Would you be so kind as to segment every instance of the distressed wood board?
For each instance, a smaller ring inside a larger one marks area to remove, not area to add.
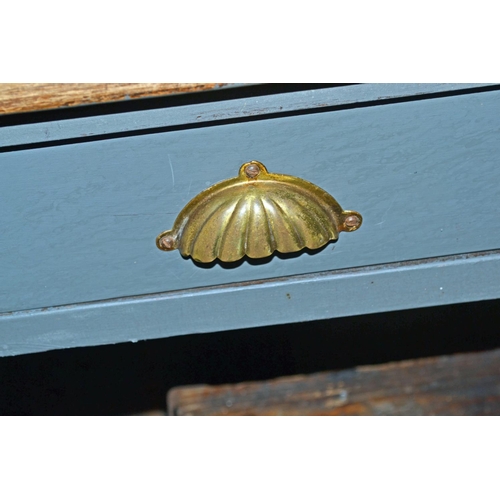
[[[262,416],[281,415],[333,416],[434,415],[476,416],[483,415],[500,415],[500,350],[451,355],[362,367],[341,371],[286,377],[260,382],[248,382],[215,386],[201,385],[174,388],[169,391],[167,401],[169,415],[183,416],[188,415],[258,415]]]
[[[87,104],[94,104],[119,101],[147,97],[154,97],[182,93],[205,91],[223,88],[232,85],[225,83],[0,83],[0,114],[24,112],[75,106]]]

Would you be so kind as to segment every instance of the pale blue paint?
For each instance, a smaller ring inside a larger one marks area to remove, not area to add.
[[[469,95],[244,123],[0,154],[0,312],[19,310],[292,275],[500,248],[500,91]],[[274,258],[265,264],[244,262],[233,270],[216,265],[208,269],[182,258],[178,252],[162,253],[155,246],[156,235],[172,226],[174,219],[190,198],[211,184],[236,174],[241,163],[253,159],[263,161],[270,170],[303,177],[329,191],[345,208],[360,211],[365,219],[361,230],[350,234],[342,233],[337,244],[314,255],[304,254],[290,259]]]
[[[466,255],[384,266],[379,266],[293,277],[264,283],[249,283],[167,293],[147,296],[0,315],[0,356],[4,356],[71,347],[88,346],[166,337],[184,334],[208,332],[339,317],[379,312],[499,298],[500,252],[492,252],[482,255]]]
[[[481,93],[269,119],[19,151],[0,154],[0,313],[0,355],[11,355],[58,348],[100,344],[335,317],[500,297],[500,145],[500,90]],[[261,160],[270,170],[306,178],[330,192],[345,208],[360,211],[365,219],[362,228],[319,252],[291,258],[275,257],[264,263],[245,261],[230,269],[219,265],[201,267],[175,253],[161,253],[154,244],[157,233],[171,227],[176,215],[193,196],[211,184],[235,175],[241,163],[253,159]],[[135,126],[130,114],[50,123],[65,137],[74,137],[80,129],[91,133],[103,132],[111,122],[117,131],[158,125],[159,111],[165,123],[190,123],[195,106],[183,111],[178,108],[142,112]],[[397,86],[384,96],[383,86],[354,86],[329,89],[328,105],[397,96],[417,91],[415,87]],[[37,143],[37,125],[0,129],[2,144]],[[252,110],[263,114],[284,102],[286,109],[308,108],[304,93],[268,97],[270,107]],[[217,104],[226,118],[235,111],[235,100]],[[314,109],[321,107],[321,99],[311,94]],[[217,120],[212,110],[203,116],[203,120]],[[426,89],[437,93],[437,85]]]
[[[60,122],[37,123],[4,128],[0,132],[0,147],[42,143],[52,141],[89,137],[166,127],[206,123],[270,114],[277,114],[300,110],[313,110],[333,106],[342,106],[373,101],[383,103],[385,100],[445,92],[487,88],[495,84],[372,84],[354,85],[312,90],[290,93],[255,97],[151,110],[65,120]]]

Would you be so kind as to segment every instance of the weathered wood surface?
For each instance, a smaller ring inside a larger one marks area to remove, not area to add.
[[[275,380],[216,386],[205,385],[174,388],[168,392],[167,402],[170,415],[329,415],[334,416],[365,415],[500,415],[500,350],[484,352],[461,354],[361,367],[349,370],[280,378]]]
[[[147,97],[157,97],[171,94],[202,91],[216,89],[229,85],[222,83],[0,83],[0,114],[41,110],[87,104],[93,104]]]

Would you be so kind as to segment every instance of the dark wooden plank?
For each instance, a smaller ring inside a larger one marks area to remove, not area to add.
[[[167,402],[170,415],[378,415],[500,415],[500,350],[484,352],[452,355],[371,366],[364,366],[348,370],[280,378],[271,381],[242,383],[232,385],[210,386],[206,385],[175,388],[168,392]]]
[[[23,112],[88,104],[93,104],[145,97],[155,97],[173,94],[211,90],[230,85],[223,83],[1,83],[0,88],[0,114]]]

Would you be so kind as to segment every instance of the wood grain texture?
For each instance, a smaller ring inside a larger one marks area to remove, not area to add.
[[[145,97],[157,97],[172,94],[203,91],[216,89],[229,85],[224,83],[0,83],[0,114],[34,111],[87,104],[93,104]]]
[[[167,402],[170,415],[328,415],[332,416],[377,415],[500,415],[500,350],[445,356],[370,366],[364,366],[348,370],[287,377],[261,382],[249,382],[231,385],[211,386],[206,385],[174,388],[168,392]]]

